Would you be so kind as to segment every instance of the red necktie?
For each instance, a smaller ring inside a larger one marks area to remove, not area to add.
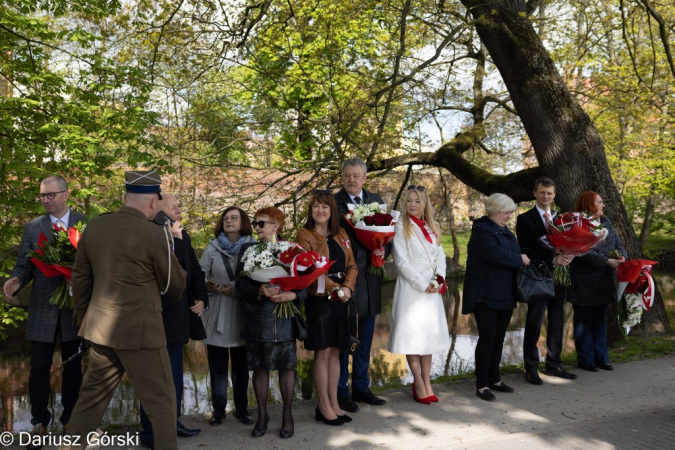
[[[549,221],[551,216],[550,216],[549,212],[545,212],[543,215],[545,222],[545,226],[547,233],[548,233],[550,229],[550,225]]]

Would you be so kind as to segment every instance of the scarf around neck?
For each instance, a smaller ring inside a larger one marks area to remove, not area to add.
[[[232,243],[224,232],[221,232],[218,237],[218,241],[220,246],[222,250],[231,255],[236,255],[239,251],[245,240],[246,236],[240,236],[236,242]]]
[[[424,236],[429,243],[433,243],[430,233],[427,230],[425,225],[426,225],[425,221],[421,219],[418,219],[412,216],[409,216],[412,221],[420,228]]]

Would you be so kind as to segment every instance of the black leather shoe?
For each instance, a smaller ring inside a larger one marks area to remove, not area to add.
[[[294,434],[294,424],[292,428],[288,430],[284,429],[284,424],[282,420],[282,427],[279,432],[279,435],[281,439],[287,439],[291,438]]]
[[[154,440],[148,440],[140,439],[140,446],[147,449],[154,450]]]
[[[356,402],[364,402],[370,405],[377,405],[375,406],[385,405],[387,402],[383,399],[376,396],[369,390],[365,392],[352,393],[352,399]]]
[[[602,364],[597,364],[598,369],[602,369],[608,371],[613,371],[614,369],[612,364],[610,363],[600,363]]]
[[[530,383],[536,385],[543,385],[543,382],[540,377],[537,370],[533,370],[527,370],[526,373],[526,380]]]
[[[263,428],[262,429],[254,428],[251,433],[252,437],[257,438],[264,436],[270,419],[269,415],[266,415]]]
[[[594,364],[587,364],[579,363],[578,366],[582,369],[593,372],[598,372],[598,367]]]
[[[477,396],[483,400],[488,401],[494,401],[497,399],[496,398],[489,389],[484,389],[481,393],[481,391],[477,389],[476,392],[476,396]]]
[[[337,418],[343,421],[343,423],[348,423],[352,421],[353,419],[349,416],[345,414],[342,415],[338,415]]]
[[[546,370],[546,375],[553,376],[565,379],[576,379],[577,375],[566,371],[561,367],[547,367]]]
[[[500,385],[494,384],[490,385],[490,389],[498,391],[507,393],[511,393],[515,390],[504,383],[502,381]]]
[[[254,421],[251,416],[248,412],[242,412],[236,411],[234,415],[234,417],[242,423],[246,425],[249,425],[254,423]]]
[[[214,426],[222,424],[222,420],[225,413],[224,411],[220,412],[218,411],[214,411],[213,410],[211,419],[209,421],[210,425]]]
[[[348,397],[338,396],[338,403],[341,409],[348,412],[354,413],[358,412],[360,408],[359,407],[354,401],[351,397]]]
[[[185,438],[194,436],[200,433],[202,429],[191,429],[185,428],[180,422],[177,428],[177,436]]]

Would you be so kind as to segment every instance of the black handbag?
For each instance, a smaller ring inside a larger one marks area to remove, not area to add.
[[[295,329],[296,339],[303,341],[307,340],[311,331],[307,324],[305,320],[299,312],[296,312],[293,316],[293,324]]]
[[[555,297],[555,288],[552,274],[546,264],[540,260],[531,260],[529,265],[524,266],[518,269],[516,280],[516,297],[518,301],[529,304],[551,299]]]

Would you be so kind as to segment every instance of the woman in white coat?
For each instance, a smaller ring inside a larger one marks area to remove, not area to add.
[[[446,270],[446,259],[441,242],[441,228],[433,219],[433,209],[423,186],[408,186],[404,210],[395,228],[396,234],[393,241],[393,257],[398,273],[394,294],[389,341],[388,347],[390,352],[405,355],[414,378],[413,385],[413,396],[416,401],[427,404],[438,401],[433,392],[430,380],[431,365],[433,353],[449,348],[450,343],[444,306],[440,292],[443,287]],[[443,283],[437,283],[437,275],[443,276]]]

